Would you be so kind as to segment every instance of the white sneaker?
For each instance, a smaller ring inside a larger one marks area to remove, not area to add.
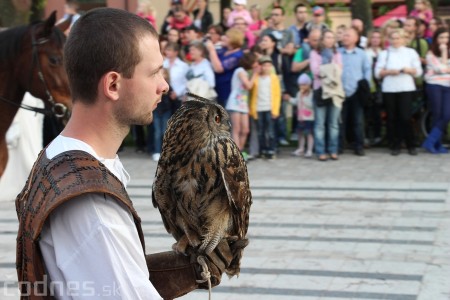
[[[306,158],[311,158],[312,156],[312,152],[307,151],[305,155],[303,156]]]
[[[156,162],[159,161],[161,154],[159,153],[154,153],[152,156],[152,160]]]
[[[379,144],[382,140],[382,138],[381,137],[378,137],[374,138],[374,140],[372,144],[373,145],[375,145]]]
[[[304,154],[303,150],[298,148],[299,149],[297,149],[291,153],[292,156],[296,156],[298,157],[303,156],[303,152]]]
[[[279,144],[283,146],[285,146],[289,145],[289,142],[285,139],[281,139],[280,141],[279,139]]]

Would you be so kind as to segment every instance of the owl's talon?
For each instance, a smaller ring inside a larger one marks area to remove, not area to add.
[[[227,241],[231,242],[235,242],[240,239],[239,238],[236,234],[235,236],[229,236],[225,239],[227,239]]]
[[[173,244],[172,249],[176,252],[183,255],[187,256],[187,255],[186,251],[189,245],[189,241],[186,235],[184,235],[178,242]]]

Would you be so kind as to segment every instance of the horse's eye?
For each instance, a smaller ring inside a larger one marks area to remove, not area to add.
[[[59,57],[55,56],[49,56],[49,60],[50,64],[54,65],[58,65],[61,60]]]

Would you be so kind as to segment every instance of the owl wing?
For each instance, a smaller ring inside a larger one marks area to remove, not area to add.
[[[252,198],[249,184],[247,168],[243,158],[237,146],[231,138],[228,138],[225,143],[221,143],[223,148],[224,157],[222,165],[220,169],[223,181],[231,208],[233,213],[233,224],[235,228],[235,231],[239,238],[245,238],[248,228],[250,207],[252,203]]]
[[[176,201],[173,195],[171,185],[171,172],[168,171],[162,159],[158,165],[152,191],[152,202],[154,207],[159,209],[164,225],[168,233],[171,233],[177,241],[181,235],[176,224]]]

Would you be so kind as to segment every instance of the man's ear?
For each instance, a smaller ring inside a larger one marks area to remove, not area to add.
[[[119,73],[111,71],[111,72],[106,73],[102,78],[101,83],[101,87],[105,97],[110,100],[117,101],[119,98],[119,91],[122,83],[123,77]]]

